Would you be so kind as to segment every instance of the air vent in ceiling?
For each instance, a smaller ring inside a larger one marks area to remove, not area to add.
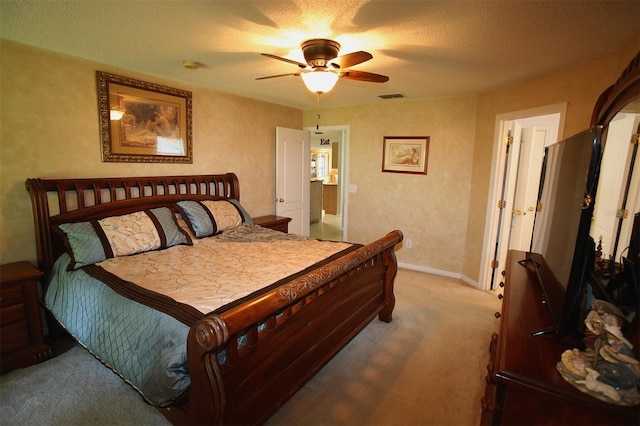
[[[404,98],[404,95],[400,93],[395,93],[393,94],[389,94],[377,95],[382,99],[391,99],[400,98]]]

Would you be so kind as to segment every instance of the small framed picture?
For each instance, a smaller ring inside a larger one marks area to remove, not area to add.
[[[99,113],[103,162],[168,163],[193,163],[192,148],[192,96],[190,92],[103,72],[97,70]]]
[[[417,174],[427,175],[428,155],[430,138],[426,136],[385,136],[383,143],[383,151],[382,172],[387,172]]]

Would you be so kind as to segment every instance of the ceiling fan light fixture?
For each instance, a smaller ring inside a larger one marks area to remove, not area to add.
[[[333,89],[339,77],[336,73],[324,70],[317,70],[301,74],[303,81],[309,91],[319,94],[326,93]]]

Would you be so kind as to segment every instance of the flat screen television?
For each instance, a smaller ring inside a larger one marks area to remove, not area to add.
[[[545,150],[538,194],[538,205],[536,211],[530,249],[524,262],[531,263],[534,267],[545,298],[544,302],[551,312],[552,322],[548,327],[540,330],[532,330],[532,334],[539,335],[551,332],[562,334],[569,332],[578,331],[580,309],[586,286],[587,262],[593,258],[594,246],[589,234],[595,199],[602,149],[601,140],[602,128],[597,126],[548,146]]]

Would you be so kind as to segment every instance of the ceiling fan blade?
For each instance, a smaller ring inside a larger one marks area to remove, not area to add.
[[[390,77],[382,75],[368,72],[366,72],[353,70],[349,70],[341,74],[342,78],[361,81],[383,83],[388,81]]]
[[[301,68],[306,68],[308,65],[297,61],[286,58],[280,57],[275,55],[263,53],[261,53],[261,55],[274,59],[290,63],[296,65]]]
[[[270,79],[273,78],[288,76],[300,76],[300,73],[287,73],[285,74],[273,75],[269,76],[261,77],[256,78],[256,80]]]
[[[336,65],[340,68],[347,68],[364,62],[369,60],[373,58],[373,57],[370,53],[362,51],[358,51],[340,56],[331,61],[332,65]]]

